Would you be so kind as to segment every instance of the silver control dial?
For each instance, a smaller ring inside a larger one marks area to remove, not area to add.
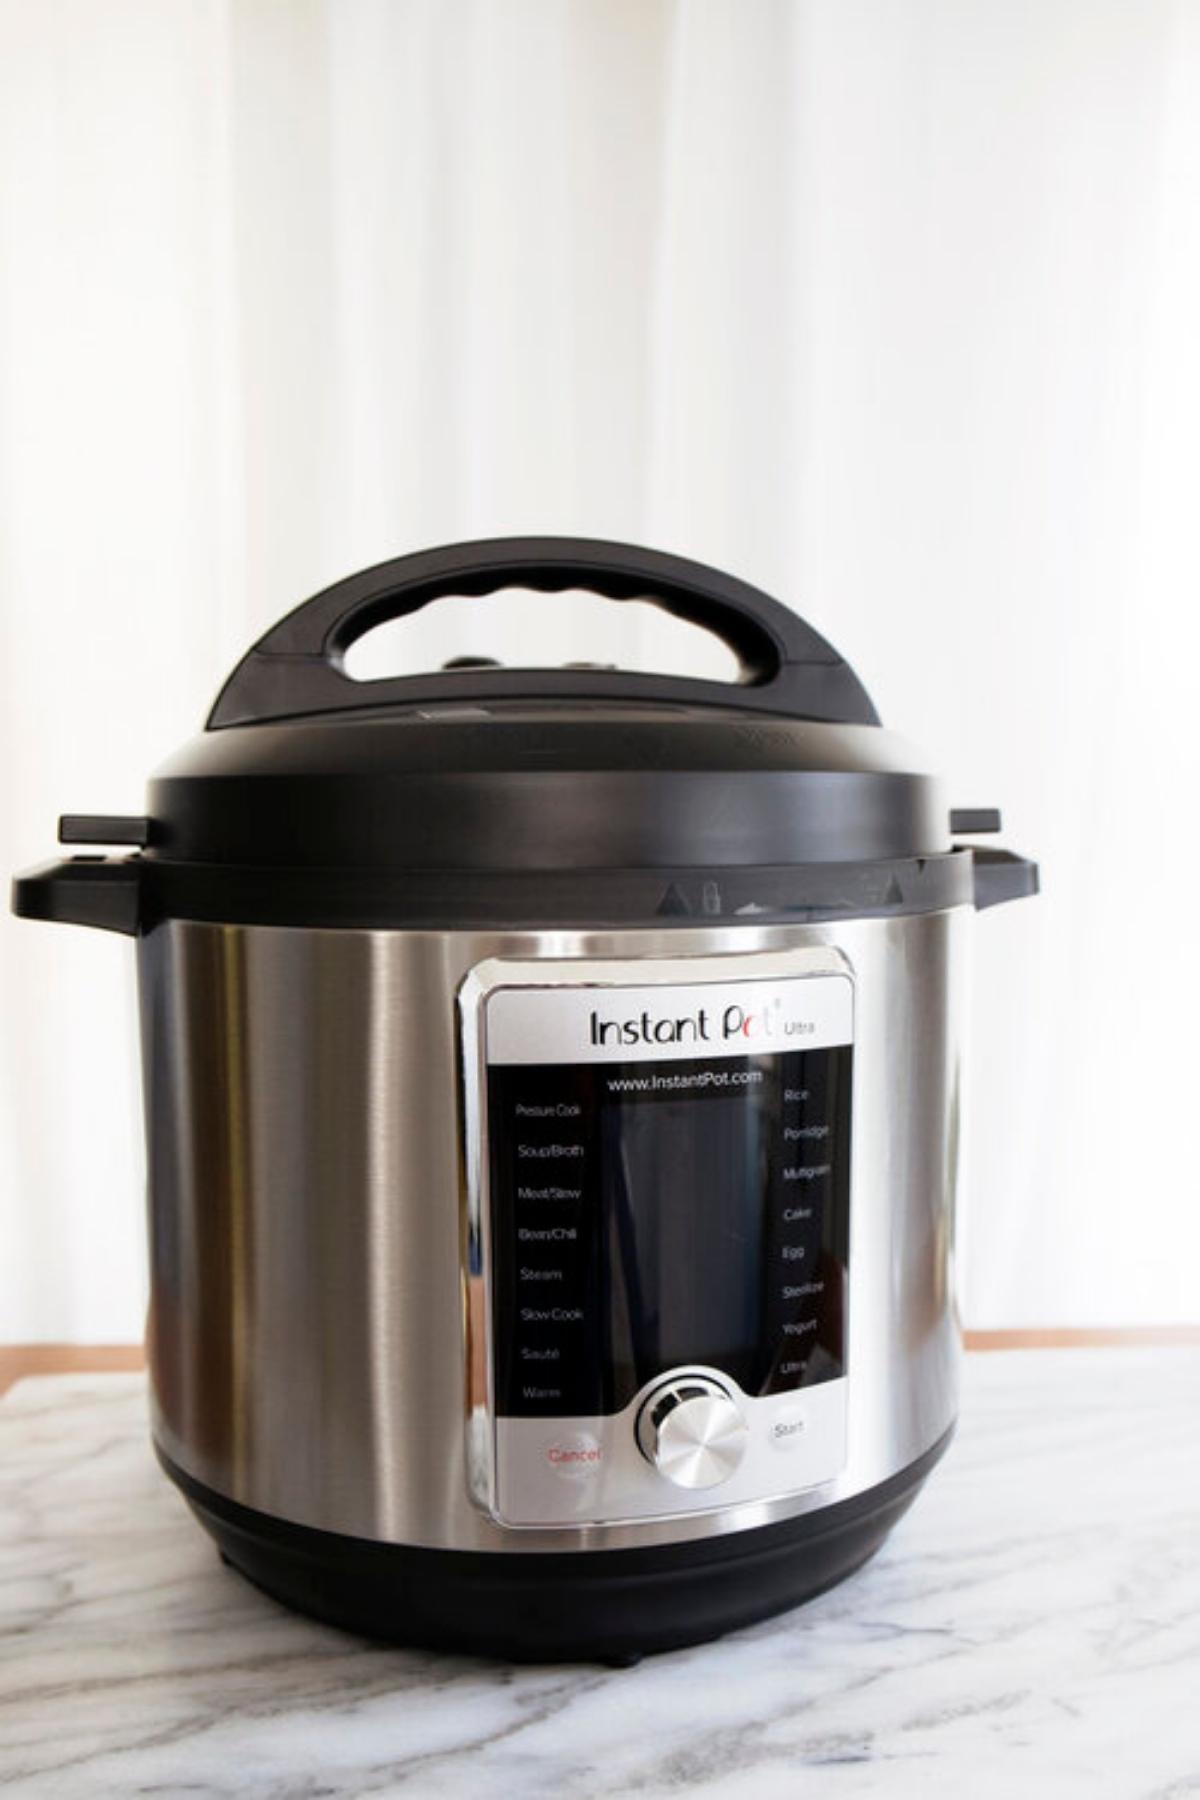
[[[664,1478],[681,1487],[695,1490],[715,1487],[730,1477],[740,1464],[747,1443],[748,1427],[735,1401],[718,1383],[703,1376],[682,1376],[653,1393],[644,1404],[637,1421],[637,1439],[642,1452]]]

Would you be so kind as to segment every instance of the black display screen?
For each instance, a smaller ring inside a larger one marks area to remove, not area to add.
[[[770,1122],[757,1100],[712,1098],[601,1106],[601,1193],[609,1281],[609,1348],[616,1367],[616,1388],[640,1385],[636,1371],[697,1362],[746,1372],[761,1331],[761,1267],[765,1214],[762,1205],[746,1205],[745,1196],[764,1192]]]
[[[692,1061],[500,1066],[489,1069],[488,1108],[490,1159],[494,1376],[497,1412],[506,1415],[595,1415],[619,1411],[651,1378],[678,1366],[699,1363],[726,1372],[749,1394],[775,1393],[844,1374],[852,1048],[841,1047]]]

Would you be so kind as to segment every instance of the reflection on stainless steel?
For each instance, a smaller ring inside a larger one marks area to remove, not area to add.
[[[588,932],[371,932],[163,923],[141,941],[139,956],[144,1024],[152,1269],[150,1348],[157,1439],[176,1464],[214,1490],[276,1517],[366,1538],[467,1549],[546,1551],[671,1542],[764,1523],[853,1495],[913,1461],[953,1419],[958,1348],[950,1265],[958,1103],[961,940],[967,916],[963,911],[812,926]],[[843,1475],[814,1494],[636,1524],[509,1531],[471,1500],[467,1461],[485,1457],[481,1247],[467,1211],[465,1161],[479,1150],[464,1132],[456,998],[467,974],[489,959],[607,959],[653,981],[655,959],[779,954],[815,946],[842,953],[857,978],[849,1320],[849,1454]]]

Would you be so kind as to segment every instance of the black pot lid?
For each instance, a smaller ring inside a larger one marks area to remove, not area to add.
[[[738,580],[684,559],[599,541],[536,537],[457,545],[386,563],[333,586],[288,615],[248,652],[220,692],[205,729],[150,780],[145,817],[64,816],[59,827],[63,843],[135,847],[133,855],[78,855],[23,872],[13,880],[13,909],[21,915],[142,934],[169,920],[327,928],[550,929],[877,918],[971,904],[981,908],[1037,891],[1037,865],[1006,851],[950,844],[950,833],[997,831],[1000,817],[989,809],[945,814],[937,784],[907,744],[883,730],[860,680],[824,639],[787,608]],[[346,649],[369,628],[451,594],[484,594],[515,586],[643,599],[715,633],[736,653],[740,678],[729,683],[579,666],[558,669],[451,666],[441,672],[362,683],[345,674]]]
[[[285,617],[250,650],[222,688],[204,733],[171,757],[150,782],[147,856],[176,863],[349,872],[591,870],[775,866],[927,855],[949,850],[947,820],[934,783],[908,746],[883,730],[861,682],[832,647],[792,611],[741,581],[689,560],[607,542],[525,537],[464,544],[397,559],[335,584]],[[450,594],[484,594],[514,586],[547,590],[588,589],[618,600],[641,598],[717,634],[738,656],[740,680],[723,682],[594,668],[452,667],[439,672],[360,683],[344,673],[345,652],[366,630]]]

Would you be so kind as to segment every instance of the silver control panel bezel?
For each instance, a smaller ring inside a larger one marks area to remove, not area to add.
[[[613,961],[593,959],[486,959],[471,970],[460,988],[466,1211],[464,1242],[464,1322],[468,1377],[466,1462],[471,1500],[499,1525],[514,1530],[646,1522],[711,1512],[813,1491],[836,1480],[845,1465],[848,1377],[774,1395],[746,1396],[724,1372],[696,1364],[657,1374],[620,1412],[601,1417],[498,1417],[493,1388],[492,1252],[487,1125],[488,1003],[499,991],[667,989],[784,982],[836,975],[848,982],[850,1035],[821,1042],[853,1042],[854,973],[842,951],[825,945],[782,951]],[[636,1419],[648,1396],[667,1381],[686,1374],[711,1376],[736,1397],[749,1426],[746,1452],[736,1473],[719,1488],[690,1492],[668,1484],[646,1460],[637,1446]],[[621,1049],[623,1060],[668,1061],[660,1044]],[[530,1062],[545,1054],[531,1049]]]

